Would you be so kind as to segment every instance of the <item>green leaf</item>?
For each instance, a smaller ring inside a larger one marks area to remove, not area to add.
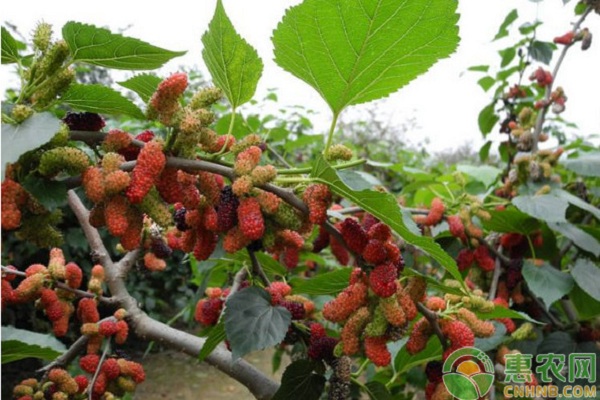
[[[580,248],[593,254],[597,257],[600,255],[600,243],[591,235],[568,222],[564,222],[560,223],[548,223],[548,226],[553,230],[562,234],[573,242],[573,244]]]
[[[358,191],[367,189],[371,189],[375,186],[383,184],[377,178],[372,175],[368,173],[363,171],[345,170],[338,171],[338,175],[342,180],[345,184],[353,190]]]
[[[271,256],[263,252],[256,252],[255,254],[264,271],[270,273],[283,276],[287,274],[287,268],[277,261]]]
[[[222,2],[218,0],[213,18],[208,29],[202,36],[202,42],[204,46],[202,53],[203,58],[216,85],[221,88],[230,102],[233,108],[245,103],[252,98],[256,90],[257,84],[263,70],[263,64],[255,49],[250,45],[238,34],[225,12]]]
[[[589,295],[596,300],[600,302],[600,269],[596,264],[589,260],[579,258],[575,263],[575,265],[571,272],[571,274],[576,283]]]
[[[393,398],[390,392],[384,384],[380,382],[376,381],[370,381],[365,384],[366,390],[371,400],[392,400]]]
[[[457,170],[483,183],[487,188],[494,183],[502,172],[503,171],[492,166],[486,165],[473,166],[471,165],[457,165]]]
[[[480,319],[485,320],[500,318],[522,319],[535,324],[540,324],[542,323],[532,318],[528,315],[522,312],[517,311],[500,306],[496,305],[493,311],[485,313],[481,312],[475,312]]]
[[[314,366],[312,362],[308,360],[299,360],[290,364],[286,369],[282,377],[282,381],[280,387],[271,400],[319,400],[324,389],[326,380],[323,375],[313,373]]]
[[[495,103],[492,103],[487,106],[483,108],[479,114],[478,119],[478,125],[480,130],[484,136],[484,137],[491,132],[493,128],[499,119],[495,112]]]
[[[99,84],[88,85],[78,84],[72,84],[69,88],[61,97],[61,101],[78,110],[97,113],[114,114],[125,114],[140,119],[146,119],[141,110],[132,102],[121,94],[113,89]]]
[[[580,175],[591,177],[600,177],[600,152],[594,152],[590,153],[585,153],[576,158],[572,158],[562,161],[562,164],[568,169],[575,172]]]
[[[497,40],[504,37],[508,36],[509,32],[508,31],[508,27],[518,18],[518,14],[517,9],[513,9],[513,10],[509,12],[500,26],[498,31],[496,35],[493,40]]]
[[[547,222],[566,222],[565,215],[568,206],[568,202],[553,195],[547,194],[538,196],[526,195],[521,195],[512,199],[512,203],[521,211],[529,215]]]
[[[533,23],[527,22],[523,23],[519,28],[519,32],[523,35],[526,35],[534,31],[537,27],[541,25],[542,23],[541,21],[537,21]]]
[[[551,60],[553,55],[553,50],[557,47],[553,43],[547,42],[537,41],[533,41],[529,49],[529,53],[531,57],[535,60],[543,63],[547,65],[549,64]]]
[[[139,74],[125,81],[116,82],[121,86],[131,90],[138,94],[143,101],[147,103],[156,90],[162,79],[155,75],[149,74]]]
[[[26,49],[26,45],[21,42],[16,40],[5,27],[1,27],[1,64],[8,64],[17,62],[21,58],[18,51]]]
[[[404,222],[402,214],[395,197],[391,194],[371,190],[355,191],[351,189],[341,181],[335,170],[331,167],[323,157],[319,156],[314,164],[311,176],[323,183],[328,185],[333,192],[353,202],[366,211],[372,214],[383,222],[388,225],[406,241],[411,244],[419,248],[433,258],[452,275],[453,279],[464,282],[453,258],[443,251],[440,246],[431,239],[427,237],[417,235],[410,231]]]
[[[186,51],[176,52],[156,47],[138,39],[123,36],[111,32],[107,29],[77,22],[70,21],[65,24],[62,30],[62,34],[70,49],[73,61],[77,61],[108,68],[132,70],[150,70],[158,68],[173,58],[184,55]]]
[[[577,311],[579,319],[584,320],[594,318],[600,315],[600,301],[595,300],[582,289],[577,284],[569,295],[569,297],[572,301]]]
[[[579,1],[576,5],[574,11],[576,16],[577,15],[582,15],[586,10],[588,6],[584,1]]]
[[[516,51],[515,47],[510,47],[499,51],[499,53],[501,57],[501,68],[503,68],[512,62],[516,55]]]
[[[457,288],[447,286],[443,284],[440,280],[428,275],[422,274],[414,269],[410,268],[405,268],[402,274],[405,276],[416,276],[426,281],[427,283],[427,287],[430,289],[436,290],[442,293],[446,293],[458,295],[463,296],[464,292]]]
[[[1,170],[2,178],[4,180],[5,168],[6,163],[13,163],[17,161],[21,155],[29,151],[37,148],[50,141],[60,128],[60,121],[52,114],[48,112],[36,113],[19,125],[2,124],[2,143],[1,150],[2,166]]]
[[[492,231],[502,233],[512,232],[527,235],[541,228],[540,222],[536,219],[516,209],[510,208],[502,211],[489,210],[491,217],[489,220],[483,220],[482,222],[484,229]]]
[[[408,353],[405,345],[399,352],[394,361],[395,370],[397,374],[401,374],[406,371],[407,371],[415,366],[422,365],[430,361],[441,359],[442,351],[442,346],[437,336],[433,335],[429,338],[427,345],[424,350],[414,355]]]
[[[486,76],[478,80],[478,84],[486,93],[495,83],[496,82],[494,78],[490,76]]]
[[[488,140],[480,149],[479,152],[479,157],[481,162],[485,162],[489,158],[489,154],[492,143],[493,142]]]
[[[38,358],[46,360],[52,360],[59,356],[66,351],[66,347],[53,336],[15,328],[11,326],[2,326],[1,330],[2,344],[2,364],[8,363],[26,358]]]
[[[459,40],[457,25],[456,2],[452,0],[433,0],[425,2],[405,0],[306,0],[300,4],[289,9],[273,34],[275,61],[280,66],[317,90],[336,115],[347,106],[375,100],[391,94],[430,68],[437,60],[447,57],[455,51]]]
[[[476,338],[474,347],[486,352],[496,348],[503,343],[506,338],[506,327],[501,323],[497,321],[491,321],[495,329],[494,333],[491,337],[485,338]]]
[[[524,262],[522,272],[523,276],[529,288],[534,295],[542,299],[547,309],[557,300],[570,292],[574,284],[573,278],[568,274],[558,270],[546,263],[539,267],[528,260]]]
[[[253,132],[248,126],[243,116],[237,111],[234,115],[234,123],[233,128],[231,132],[236,139],[240,139]],[[228,113],[219,118],[214,127],[215,131],[220,134],[227,134],[229,131],[229,127],[231,122],[232,114]]]
[[[489,65],[475,65],[477,66],[472,66],[468,68],[469,71],[480,72],[487,72],[489,69]]]
[[[232,349],[232,355],[234,360],[252,351],[261,350],[279,343],[284,339],[291,320],[291,315],[288,310],[279,306],[275,307],[271,306],[271,297],[265,290],[257,287],[249,287],[234,294],[227,299],[224,320],[226,334]]]
[[[586,202],[580,198],[568,192],[561,189],[553,189],[551,193],[561,199],[566,201],[570,204],[574,206],[589,212],[593,215],[598,219],[600,219],[600,209]]]
[[[198,356],[198,361],[201,362],[222,342],[226,339],[225,326],[221,320],[217,325],[213,327],[208,335],[204,344]]]
[[[289,282],[295,293],[302,293],[312,295],[335,295],[343,290],[347,287],[352,270],[352,268],[343,268],[315,276],[308,279],[297,277],[292,278]]]
[[[22,186],[31,194],[46,208],[50,211],[67,204],[67,193],[68,189],[67,184],[63,182],[37,178],[31,174],[30,174],[21,182]]]

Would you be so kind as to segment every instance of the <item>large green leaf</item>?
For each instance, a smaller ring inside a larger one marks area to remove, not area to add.
[[[372,214],[390,227],[409,243],[419,248],[428,254],[433,258],[452,275],[454,279],[464,282],[453,258],[448,255],[441,247],[430,238],[418,235],[410,231],[403,220],[402,213],[395,197],[388,193],[371,190],[354,191],[344,184],[335,171],[322,156],[319,156],[314,165],[311,174],[316,180],[328,185],[333,192],[351,201],[366,211]]]
[[[592,214],[598,219],[600,219],[600,209],[586,202],[580,198],[568,192],[561,189],[553,189],[551,193],[561,199],[566,201],[570,204],[583,210],[587,211]]]
[[[459,40],[457,27],[456,0],[413,1],[409,0],[306,0],[300,4],[289,9],[273,34],[275,61],[283,68],[316,89],[336,115],[347,106],[386,97],[429,69],[437,60],[447,57],[456,49]]]
[[[547,65],[549,64],[551,60],[553,55],[553,50],[557,47],[553,43],[534,40],[531,45],[529,49],[529,53],[531,57],[535,60],[543,63]]]
[[[476,313],[479,318],[483,320],[487,320],[492,319],[501,318],[522,319],[536,324],[540,324],[542,323],[532,318],[526,314],[522,312],[517,311],[500,306],[495,306],[494,310],[490,312],[485,313],[481,312]]]
[[[503,211],[489,210],[491,217],[490,219],[482,221],[484,228],[488,230],[501,233],[512,232],[527,235],[541,228],[540,222],[536,219],[516,209],[511,208]]]
[[[108,68],[132,70],[150,70],[158,68],[173,58],[183,55],[187,52],[176,52],[156,47],[138,39],[123,36],[111,32],[107,29],[77,22],[70,21],[65,24],[62,30],[62,34],[69,47],[73,60]]]
[[[576,283],[589,295],[599,302],[600,300],[600,268],[593,262],[587,259],[578,259],[575,264],[574,268],[572,269],[571,274]]]
[[[569,297],[572,301],[577,311],[579,319],[586,320],[596,317],[600,315],[600,301],[595,300],[582,289],[577,284],[569,295]]]
[[[579,174],[585,176],[596,177],[600,177],[600,152],[594,152],[590,153],[585,153],[576,158],[572,158],[562,161],[562,163],[566,168]]]
[[[512,199],[512,203],[521,211],[531,216],[547,222],[566,222],[565,215],[568,205],[567,201],[550,194],[544,195],[520,195]]]
[[[21,42],[16,40],[5,27],[1,27],[1,64],[7,64],[16,62],[20,59],[19,50],[24,50],[27,46]]]
[[[222,342],[226,339],[225,329],[224,325],[221,320],[217,325],[213,327],[209,333],[203,346],[198,356],[198,361],[201,362]]]
[[[442,353],[442,346],[438,337],[433,334],[429,339],[427,344],[424,350],[414,355],[409,354],[405,345],[399,352],[394,360],[394,368],[396,372],[401,374],[415,366],[424,364],[429,361],[441,359]]]
[[[286,369],[282,377],[282,382],[280,387],[271,400],[318,400],[324,389],[326,380],[323,375],[313,373],[314,366],[313,362],[306,360],[298,360],[290,364]]]
[[[203,58],[216,85],[221,88],[234,108],[250,100],[256,91],[257,84],[263,70],[263,64],[255,49],[238,34],[225,12],[222,2],[218,0],[213,18],[208,29],[202,36],[202,42],[204,46],[202,53]]]
[[[591,235],[574,225],[568,222],[561,223],[548,223],[548,225],[551,229],[560,233],[571,240],[576,246],[593,254],[597,257],[600,255],[600,243]]]
[[[30,174],[21,182],[22,186],[31,194],[46,208],[51,211],[59,207],[61,207],[67,204],[67,193],[68,189],[67,184],[63,182],[43,179],[40,179],[34,176],[34,174]]]
[[[295,293],[302,293],[312,295],[335,295],[343,290],[347,287],[352,270],[352,268],[342,268],[337,270],[318,275],[309,279],[304,279],[300,277],[294,277],[289,282]]]
[[[492,166],[486,165],[472,166],[474,165],[457,165],[457,170],[483,183],[487,187],[488,187],[497,180],[498,176],[502,173],[502,170]]]
[[[495,112],[495,103],[491,103],[485,107],[481,110],[478,116],[478,125],[482,134],[485,136],[490,133],[495,125],[499,119]]]
[[[523,264],[522,274],[529,288],[534,295],[542,299],[548,309],[554,302],[570,292],[574,284],[573,278],[568,274],[558,270],[546,263],[539,267],[528,260]]]
[[[2,344],[2,364],[11,362],[26,358],[38,358],[46,360],[52,360],[61,355],[67,348],[53,336],[15,328],[11,326],[2,326],[1,330]]]
[[[114,114],[126,114],[141,119],[146,119],[141,110],[132,102],[114,89],[98,84],[89,85],[75,84],[70,86],[66,93],[61,97],[62,102],[69,105],[75,109],[97,113]]]
[[[31,150],[35,149],[48,142],[60,130],[60,121],[52,114],[48,112],[34,114],[22,123],[18,125],[2,124],[2,144],[1,149],[2,167],[1,169],[2,179],[4,179],[5,167],[6,163],[13,163],[17,161],[21,155]]]
[[[365,390],[371,400],[392,400],[393,398],[388,388],[382,382],[376,381],[370,381],[365,384]]]
[[[261,350],[279,343],[284,339],[291,320],[291,314],[283,307],[271,305],[271,297],[265,290],[257,287],[251,287],[242,290],[229,297],[226,303],[224,321],[226,334],[232,349],[232,357],[236,359],[254,350]]]
[[[125,81],[117,82],[121,86],[131,90],[138,94],[143,101],[147,103],[156,90],[162,79],[155,75],[149,74],[139,74]]]

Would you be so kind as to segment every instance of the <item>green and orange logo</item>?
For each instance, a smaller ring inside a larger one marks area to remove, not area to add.
[[[484,396],[489,392],[492,387],[494,380],[494,366],[492,360],[482,351],[473,347],[464,347],[453,352],[445,361],[443,367],[443,381],[449,393],[459,400],[475,400]]]

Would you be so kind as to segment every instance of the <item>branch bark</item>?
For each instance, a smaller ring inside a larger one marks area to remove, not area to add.
[[[427,308],[427,307],[420,302],[416,304],[419,311],[427,320],[431,326],[434,332],[440,341],[444,349],[448,348],[448,344],[446,338],[442,332],[441,328],[438,321],[438,315],[434,312]]]
[[[112,295],[118,302],[119,306],[127,310],[127,318],[134,333],[139,337],[146,340],[158,342],[163,345],[183,352],[193,357],[197,357],[205,343],[205,339],[178,330],[151,318],[140,309],[136,300],[129,294],[121,275],[123,264],[114,264],[100,238],[98,231],[89,224],[89,212],[74,191],[70,190],[68,194],[68,203],[76,216],[92,249],[97,255],[105,269],[106,283]],[[222,347],[218,347],[207,357],[206,361],[234,379],[246,386],[257,399],[270,399],[279,388],[279,384],[267,376],[251,364],[241,359],[233,361],[231,353]],[[130,261],[133,255],[122,258]]]

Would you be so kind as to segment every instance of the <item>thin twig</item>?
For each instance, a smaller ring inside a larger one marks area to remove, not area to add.
[[[429,309],[424,305],[418,301],[417,308],[426,319],[429,323],[440,342],[445,350],[448,346],[446,338],[442,332],[441,328],[439,324],[439,318],[437,314]]]
[[[109,297],[99,296],[99,297],[92,293],[72,288],[63,282],[57,282],[59,281],[53,283],[56,287],[61,289],[75,294],[79,297],[93,298],[97,298],[101,302],[106,304],[110,304],[115,303],[115,300]],[[26,273],[21,271],[11,269],[5,266],[1,266],[2,273],[12,274],[21,277],[26,277]]]
[[[241,285],[246,279],[248,275],[248,271],[247,268],[243,267],[235,274],[233,282],[230,291],[227,297],[231,297],[234,294],[240,289]]]
[[[67,351],[48,364],[41,368],[37,370],[38,373],[42,373],[46,374],[52,369],[58,367],[64,367],[68,365],[86,348],[89,338],[87,335],[82,335],[71,345]]]
[[[276,151],[271,146],[267,144],[267,149],[272,156],[284,166],[287,168],[292,168],[292,166]]]
[[[550,99],[553,87],[555,81],[563,61],[568,51],[573,46],[574,42],[564,46],[553,70],[552,75],[552,81],[547,85],[543,102],[544,106],[539,111],[537,117],[533,135],[532,148],[531,152],[536,153],[538,149],[538,142],[545,119],[546,114],[550,105]],[[592,10],[592,6],[589,5],[577,22],[573,25],[572,32],[577,34],[577,31],[583,22]]]
[[[266,275],[259,262],[254,251],[249,249],[247,249],[252,265],[252,274],[255,276],[259,276],[265,286],[269,286],[270,285],[270,281]]]
[[[98,363],[98,365],[92,379],[89,384],[87,389],[88,391],[88,400],[92,400],[93,398],[93,388],[100,372],[103,363],[111,347],[111,340],[112,339],[108,338],[105,343],[104,347],[103,352]]]
[[[502,270],[502,268],[500,258],[496,258],[494,271],[491,284],[489,290],[488,299],[493,301],[496,297],[499,280]]]

